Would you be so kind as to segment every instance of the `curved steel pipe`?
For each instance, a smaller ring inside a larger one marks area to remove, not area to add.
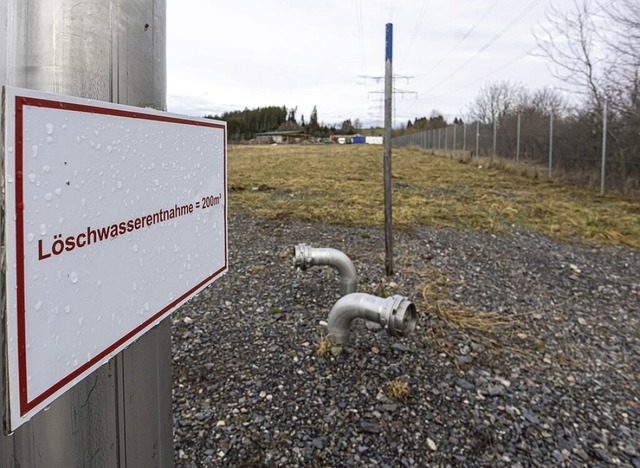
[[[315,265],[326,265],[335,267],[338,271],[340,275],[340,292],[342,296],[355,292],[357,283],[355,267],[349,257],[341,251],[331,248],[315,248],[303,243],[295,246],[293,253],[293,266],[304,270]]]
[[[336,302],[329,315],[328,322],[328,338],[337,345],[345,345],[349,339],[351,321],[357,318],[363,318],[377,323],[387,329],[391,336],[408,336],[415,328],[418,319],[418,315],[414,304],[405,297],[398,295],[386,298],[381,298],[363,293],[352,293],[343,297]]]

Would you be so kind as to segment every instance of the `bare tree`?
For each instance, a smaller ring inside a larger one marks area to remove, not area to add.
[[[528,91],[523,92],[517,111],[520,113],[537,113],[541,115],[548,115],[552,114],[558,117],[564,116],[567,112],[568,106],[568,102],[564,94],[560,90],[553,88],[545,87],[532,92]]]
[[[608,41],[610,48],[621,57],[620,64],[623,68],[628,68],[637,75],[637,70],[640,65],[640,4],[635,0],[618,0],[615,4],[614,2],[608,10],[608,16],[612,23],[612,36],[613,40]]]
[[[482,123],[489,123],[500,120],[504,117],[512,110],[517,108],[521,99],[525,92],[523,86],[507,81],[492,83],[481,88],[475,100],[469,107],[469,114],[472,120],[478,121]]]
[[[611,55],[618,56],[618,66],[611,76],[610,91],[613,107],[626,117],[633,117],[636,122],[640,119],[640,4],[635,0],[620,0],[608,9],[609,27],[610,33],[607,37],[607,45]]]
[[[574,0],[573,11],[563,11],[556,7],[552,7],[547,14],[548,23],[535,33],[537,43],[540,49],[539,55],[549,59],[549,67],[552,74],[561,80],[575,87],[578,92],[584,93],[597,109],[601,109],[603,101],[607,80],[615,63],[607,53],[603,46],[604,42],[598,33],[599,29],[596,23],[597,18],[589,0]]]

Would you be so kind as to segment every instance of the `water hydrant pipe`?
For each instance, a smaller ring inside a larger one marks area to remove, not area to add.
[[[328,318],[328,338],[337,345],[345,345],[349,339],[351,321],[357,318],[361,318],[378,323],[393,336],[407,336],[413,332],[417,323],[418,315],[414,304],[405,297],[398,295],[386,298],[382,298],[364,293],[351,293],[338,300],[332,308]]]
[[[340,275],[340,295],[346,295],[355,292],[357,283],[355,267],[349,257],[341,251],[331,248],[314,248],[303,243],[295,246],[293,253],[293,266],[304,270],[315,265],[326,265],[335,267],[338,271]]]

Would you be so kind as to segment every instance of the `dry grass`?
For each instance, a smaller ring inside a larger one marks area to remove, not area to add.
[[[454,159],[429,155],[416,149],[393,149],[393,218],[395,228],[408,229],[416,225],[425,225],[478,230],[497,233],[508,232],[513,226],[535,231],[558,239],[577,242],[595,242],[625,245],[640,249],[640,201],[611,195],[601,196],[591,189],[579,188],[469,163],[462,163]],[[313,146],[229,146],[229,173],[230,209],[273,218],[292,218],[329,223],[366,226],[382,226],[384,221],[383,202],[382,147],[367,145],[335,145]]]
[[[386,396],[389,398],[402,401],[406,400],[409,394],[409,384],[401,380],[396,380],[389,381],[386,387],[385,392]]]
[[[314,353],[317,357],[326,358],[331,354],[331,350],[333,345],[329,339],[325,336],[321,336],[319,340],[316,343],[315,353]]]
[[[459,336],[493,348],[502,347],[505,333],[515,334],[517,322],[515,315],[508,315],[491,312],[479,312],[465,305],[451,300],[449,292],[453,284],[442,272],[435,270],[421,273],[422,284],[422,299],[419,304],[420,309],[432,318],[430,332],[432,340],[440,350],[452,355],[455,343],[450,340],[452,331]]]

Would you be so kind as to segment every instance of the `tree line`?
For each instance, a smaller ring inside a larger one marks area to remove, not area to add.
[[[314,106],[307,121],[302,114],[298,120],[297,113],[297,106],[289,109],[285,106],[271,106],[252,109],[245,108],[244,110],[225,112],[220,115],[205,115],[205,118],[225,121],[227,125],[228,140],[237,142],[248,141],[255,138],[257,134],[276,131],[297,131],[316,138],[326,138],[338,134],[352,134],[358,132],[362,127],[359,120],[346,119],[339,125],[327,125],[319,122],[317,107]]]

